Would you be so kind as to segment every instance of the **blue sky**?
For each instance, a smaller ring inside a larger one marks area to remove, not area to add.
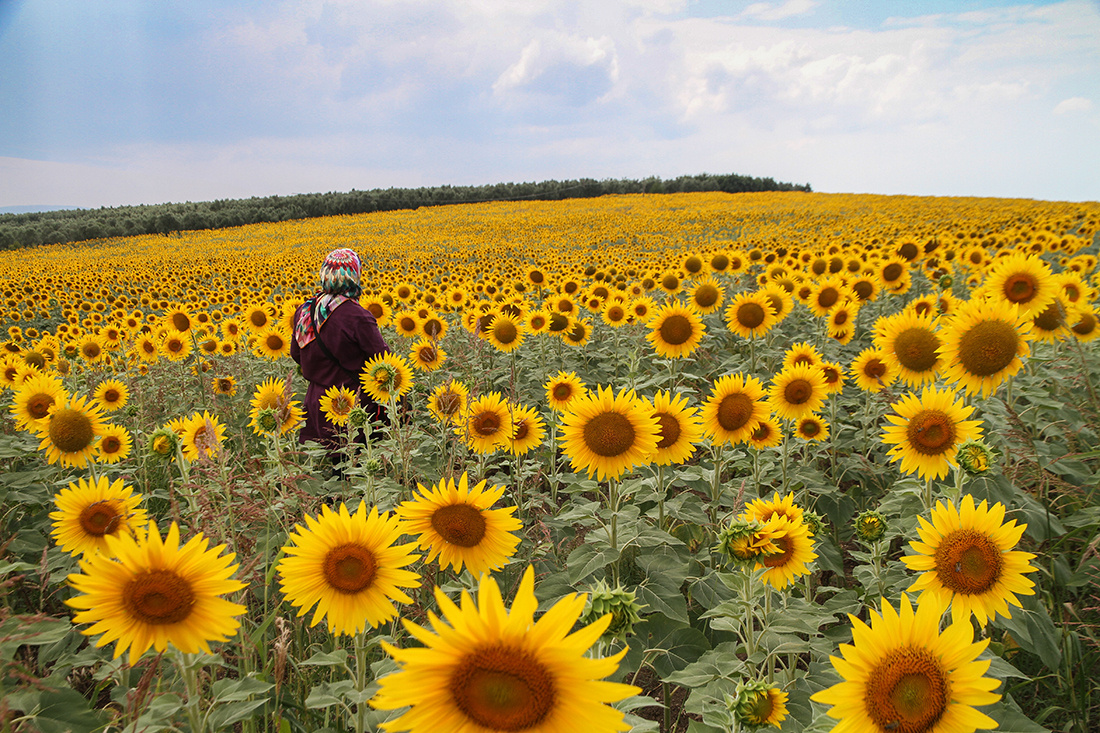
[[[1059,200],[1100,200],[1100,3],[1090,0],[1017,4],[984,0],[949,2],[646,0],[566,2],[559,0],[194,0],[176,4],[135,0],[0,0],[0,206],[57,205],[91,207],[372,188],[576,178],[636,178],[710,172],[756,175],[812,184],[819,191],[927,195],[1007,196]]]

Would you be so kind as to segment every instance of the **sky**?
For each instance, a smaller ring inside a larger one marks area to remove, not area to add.
[[[1100,1],[1014,3],[989,0],[586,0],[191,0],[175,3],[140,0],[0,0],[0,208],[27,206],[97,207],[378,188],[733,173],[811,184],[817,192],[1010,197],[1073,201],[1100,200]]]

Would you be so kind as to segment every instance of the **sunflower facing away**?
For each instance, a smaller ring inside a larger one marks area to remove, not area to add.
[[[405,530],[398,519],[373,507],[368,514],[365,502],[361,502],[353,515],[342,502],[337,512],[325,505],[318,519],[306,514],[304,526],[296,525],[284,550],[286,557],[277,564],[281,587],[288,601],[297,608],[299,618],[316,606],[310,626],[316,626],[324,617],[331,633],[349,635],[377,626],[398,616],[394,601],[411,604],[412,600],[402,589],[419,586],[419,578],[416,573],[403,569],[420,557],[409,553],[416,543],[397,544]]]
[[[250,402],[251,407],[249,424],[257,436],[265,433],[258,421],[260,412],[266,409],[275,409],[279,424],[280,435],[284,435],[295,427],[302,421],[304,414],[297,402],[291,399],[293,395],[286,380],[278,380],[274,378],[268,378],[256,387]]]
[[[844,681],[811,695],[812,700],[832,706],[827,715],[840,720],[833,732],[842,733],[971,733],[977,729],[993,729],[998,723],[974,708],[997,702],[1001,696],[993,692],[1001,681],[984,676],[990,665],[990,660],[976,660],[990,642],[973,642],[973,630],[968,621],[956,621],[940,633],[940,619],[945,609],[935,597],[922,597],[915,611],[907,595],[903,594],[898,612],[883,598],[881,614],[870,610],[870,627],[850,613],[854,643],[840,645],[842,657],[831,657],[832,664]]]
[[[611,613],[577,631],[571,630],[585,608],[585,595],[567,595],[534,621],[539,604],[534,594],[534,571],[528,566],[510,610],[505,607],[496,580],[486,574],[481,580],[476,604],[465,590],[458,606],[436,587],[435,595],[443,617],[430,613],[431,630],[403,618],[404,627],[425,647],[400,649],[384,643],[383,647],[397,662],[400,670],[379,679],[380,689],[370,705],[383,710],[411,709],[381,725],[385,731],[421,733],[448,733],[496,731],[527,731],[542,733],[573,733],[581,725],[586,733],[608,733],[630,729],[622,712],[607,705],[638,693],[639,688],[602,679],[614,673],[626,649],[610,657],[594,658],[585,655],[612,622]]]
[[[918,516],[920,541],[909,542],[916,554],[902,557],[902,561],[912,570],[923,572],[907,591],[933,594],[945,606],[950,602],[953,619],[967,621],[972,613],[982,627],[998,614],[1010,618],[1009,604],[1021,606],[1015,594],[1034,595],[1033,582],[1024,575],[1037,570],[1028,563],[1036,555],[1012,549],[1019,541],[1027,524],[1016,525],[1015,520],[1004,521],[1005,505],[998,503],[989,508],[985,500],[976,506],[972,495],[966,494],[958,506],[940,501],[933,510],[931,522]]]
[[[49,514],[53,522],[51,535],[60,548],[73,555],[90,555],[99,552],[105,554],[109,552],[106,536],[132,535],[136,529],[143,529],[147,523],[146,511],[138,507],[142,499],[142,494],[133,492],[120,478],[111,483],[106,476],[94,481],[87,481],[82,478],[59,492],[53,499],[57,509]]]
[[[883,443],[894,446],[888,452],[892,461],[901,461],[901,470],[906,473],[917,473],[921,479],[937,479],[945,477],[954,463],[959,444],[969,440],[979,440],[982,435],[981,420],[967,420],[975,408],[971,406],[964,406],[952,390],[928,387],[918,397],[911,392],[892,406],[897,414],[885,416],[891,424],[885,428],[882,438]]]
[[[81,562],[81,573],[68,575],[68,583],[81,594],[65,602],[77,610],[74,622],[93,624],[81,632],[89,636],[102,633],[95,646],[103,646],[117,640],[114,653],[116,659],[129,648],[131,665],[151,646],[161,653],[171,644],[184,653],[210,652],[209,642],[226,640],[236,633],[240,625],[237,617],[247,609],[220,596],[243,589],[246,584],[230,578],[237,567],[234,553],[223,554],[224,544],[208,549],[209,542],[200,532],[181,547],[178,525],[172,523],[163,541],[155,522],[149,522],[146,531],[139,531],[137,537],[126,534],[105,536],[109,552],[86,556]]]
[[[366,362],[360,375],[360,383],[364,390],[374,399],[380,402],[386,402],[391,398],[398,399],[408,392],[413,387],[413,379],[412,372],[404,358],[388,352],[379,355]]]
[[[458,482],[453,479],[443,479],[429,490],[418,483],[419,494],[411,501],[403,501],[396,514],[404,522],[403,533],[418,535],[419,549],[429,551],[424,560],[428,564],[438,557],[441,569],[452,567],[457,574],[465,566],[474,577],[503,567],[515,552],[522,538],[512,533],[522,529],[522,523],[513,516],[516,506],[491,509],[504,493],[505,487],[498,484],[487,489],[485,480],[470,488],[467,474],[463,473]]]
[[[599,387],[597,393],[578,398],[564,417],[561,439],[574,471],[586,470],[591,477],[594,473],[601,482],[608,478],[617,479],[633,467],[649,463],[659,441],[659,424],[645,403],[637,397],[633,391],[622,390],[616,395],[611,387]]]

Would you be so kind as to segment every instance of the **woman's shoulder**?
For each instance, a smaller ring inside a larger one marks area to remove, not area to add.
[[[376,320],[373,314],[359,303],[358,300],[349,298],[344,301],[334,308],[331,317],[339,314],[340,319],[350,322],[359,322],[361,321],[376,325]]]

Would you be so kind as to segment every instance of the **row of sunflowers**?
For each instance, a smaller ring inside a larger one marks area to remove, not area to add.
[[[741,729],[923,731],[1085,729],[1096,724],[1100,691],[1086,669],[1097,658],[1095,460],[1100,403],[1095,395],[1099,208],[1092,204],[796,194],[678,194],[452,207],[30,249],[0,263],[7,340],[0,346],[0,376],[10,417],[0,438],[4,511],[1,719],[11,728],[93,730],[573,730],[704,731]],[[354,389],[330,388],[320,409],[343,436],[336,451],[297,442],[306,384],[289,358],[294,309],[314,291],[317,265],[336,246],[354,247],[364,259],[362,306],[373,314],[392,350],[365,365],[358,388],[386,407],[386,419],[362,409]]]

